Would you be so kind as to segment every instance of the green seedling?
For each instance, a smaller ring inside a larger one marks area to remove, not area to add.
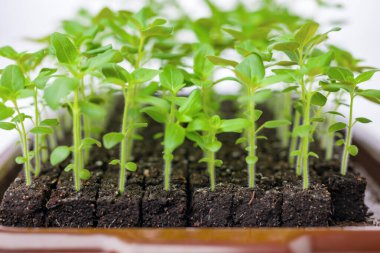
[[[372,122],[368,118],[361,117],[354,119],[353,113],[355,97],[360,96],[378,103],[380,100],[380,90],[368,89],[362,89],[358,86],[364,83],[371,79],[378,70],[372,70],[361,73],[355,77],[354,73],[346,68],[336,67],[330,67],[327,74],[332,82],[329,84],[322,84],[322,87],[329,92],[336,92],[341,89],[345,91],[349,94],[349,114],[348,123],[338,122],[329,127],[329,132],[335,132],[346,129],[346,136],[344,140],[342,139],[337,141],[337,145],[344,145],[344,148],[341,163],[341,174],[346,175],[348,166],[349,156],[355,156],[359,153],[358,147],[352,144],[352,130],[356,123],[361,123],[366,124]]]
[[[107,81],[117,85],[121,88],[124,99],[124,107],[121,131],[117,132],[107,133],[103,138],[104,146],[108,149],[112,148],[117,144],[121,143],[120,159],[111,161],[111,164],[120,166],[119,189],[119,193],[124,193],[125,189],[126,179],[125,170],[136,171],[137,165],[132,160],[132,148],[135,129],[142,127],[146,127],[147,123],[141,123],[137,121],[139,117],[135,115],[139,108],[136,108],[139,95],[139,91],[141,88],[142,84],[152,80],[158,74],[158,70],[139,68],[130,74],[123,68],[115,64],[111,64],[104,67],[102,71]]]

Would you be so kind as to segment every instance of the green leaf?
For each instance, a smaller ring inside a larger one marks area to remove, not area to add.
[[[59,125],[59,121],[56,119],[46,119],[40,122],[40,126],[50,126],[52,127],[57,126]]]
[[[194,72],[197,78],[203,80],[207,79],[212,73],[214,66],[207,57],[208,56],[216,54],[214,50],[210,45],[206,44],[198,44],[195,49],[194,58],[194,67],[193,65]]]
[[[215,56],[207,56],[207,59],[212,63],[215,65],[222,66],[228,66],[235,67],[239,64],[235,61],[230,60]]]
[[[167,65],[160,74],[160,81],[162,86],[166,89],[170,91],[174,94],[177,94],[179,90],[183,88],[185,85],[184,81],[184,77],[181,71],[175,67],[171,65]]]
[[[359,152],[359,151],[358,147],[354,145],[350,145],[348,148],[348,150],[351,156],[357,156]]]
[[[318,159],[319,159],[318,153],[317,155],[315,152],[310,152],[309,151],[308,156],[314,157]]]
[[[235,132],[239,133],[246,129],[251,125],[249,121],[250,120],[239,118],[236,119],[222,120],[220,127],[221,132]]]
[[[362,90],[358,92],[359,95],[364,97],[367,98],[375,99],[379,100],[380,98],[380,90],[370,89],[366,89],[368,90]]]
[[[214,142],[206,144],[205,147],[208,151],[213,152],[215,153],[219,151],[222,145],[223,144],[219,141],[214,141]]]
[[[146,38],[153,37],[166,37],[172,34],[173,30],[173,27],[159,26],[155,26],[141,31],[141,35]]]
[[[271,120],[273,121],[268,121],[264,123],[263,127],[266,128],[270,129],[277,128],[285,126],[287,126],[291,125],[291,122],[287,120]]]
[[[241,137],[237,139],[235,143],[236,144],[242,144],[247,142],[247,138],[245,137]]]
[[[326,102],[327,102],[327,98],[322,94],[320,92],[316,92],[312,95],[311,102],[312,104],[318,106],[322,107],[325,106]]]
[[[104,119],[107,113],[106,109],[103,107],[97,104],[86,101],[83,101],[79,103],[79,106],[82,113],[93,119]]]
[[[359,75],[355,78],[355,81],[357,84],[362,83],[363,83],[370,80],[376,72],[379,72],[379,70],[373,70],[365,72],[364,72]]]
[[[178,110],[180,114],[185,115],[193,116],[194,114],[198,112],[202,109],[202,105],[201,101],[202,97],[201,98],[201,93],[199,90],[195,90],[191,92],[191,93],[187,98],[184,103],[180,106],[179,110]]]
[[[341,146],[345,144],[345,140],[343,139],[341,139],[335,142],[336,147],[337,146]]]
[[[99,54],[92,58],[88,59],[88,61],[86,65],[88,70],[95,70],[99,68],[101,68],[107,64],[112,63],[117,63],[122,61],[122,57],[120,53],[117,51],[112,49],[100,54]]]
[[[308,136],[310,132],[311,126],[309,125],[302,125],[304,126],[299,126],[295,128],[293,132],[295,136],[301,137],[302,138]]]
[[[31,133],[36,134],[44,135],[48,134],[52,134],[53,132],[53,131],[50,127],[42,126],[37,126],[39,127],[35,127],[30,130]]]
[[[1,77],[0,84],[11,91],[18,91],[24,89],[25,85],[25,78],[23,73],[21,69],[16,65],[8,65],[3,71]]]
[[[12,116],[13,116],[14,112],[14,110],[13,109],[6,106],[2,103],[0,103],[0,121],[3,120],[4,120]]]
[[[362,117],[358,117],[360,118],[356,118],[356,121],[364,124],[367,124],[372,122],[370,119]]]
[[[6,58],[13,60],[17,60],[20,56],[19,53],[16,52],[12,47],[8,46],[5,46],[0,48],[0,56]]]
[[[333,54],[332,52],[328,52],[318,56],[310,58],[309,59],[306,64],[305,69],[306,67],[306,73],[310,76],[316,76],[321,74],[324,73],[327,68],[330,64],[333,58]]]
[[[81,140],[80,148],[81,147],[83,149],[91,148],[93,145],[97,145],[95,146],[101,147],[101,143],[97,140],[93,138],[87,137],[89,138],[85,138]]]
[[[142,68],[138,68],[140,69],[137,69],[133,72],[131,77],[133,82],[138,84],[140,83],[144,83],[150,81],[159,74],[159,72],[158,70]]]
[[[347,125],[345,123],[341,122],[338,122],[330,126],[328,131],[330,132],[330,133],[339,131],[345,129]]]
[[[44,89],[46,85],[46,84],[52,76],[57,70],[55,69],[43,68],[40,72],[38,76],[33,80],[33,82],[38,89]]]
[[[223,163],[223,161],[219,159],[216,159],[215,162],[215,166],[218,167],[222,167]]]
[[[16,128],[16,125],[12,123],[6,122],[0,122],[0,129],[7,130],[12,130]]]
[[[295,40],[302,46],[306,45],[309,41],[310,42],[316,33],[319,27],[319,24],[311,21],[312,22],[308,22],[305,24],[296,32],[295,36]]]
[[[116,159],[115,159],[110,162],[108,163],[111,165],[119,165],[120,164],[120,160]]]
[[[265,76],[265,68],[262,60],[261,57],[256,54],[252,54],[244,59],[236,68],[236,72],[237,76],[241,81],[247,85],[255,85],[261,81],[262,81]]]
[[[74,78],[62,77],[60,77],[55,80],[51,85],[46,88],[45,89],[44,96],[43,96],[46,102],[49,106],[50,107],[55,110],[59,109],[60,104],[63,99],[64,99],[73,91],[79,86],[79,80]]]
[[[354,74],[349,70],[344,68],[338,67],[330,67],[327,73],[330,79],[336,80],[340,82],[348,84],[352,84],[355,80],[354,78]]]
[[[114,63],[112,64],[113,63],[103,66],[102,71],[103,75],[109,80],[112,82],[114,81],[116,83],[120,85],[123,85],[129,81],[130,77],[130,75],[125,69]]]
[[[273,49],[279,51],[294,51],[298,49],[300,45],[298,42],[294,42],[290,41],[288,42],[281,42],[277,43],[272,46]]]
[[[187,127],[187,131],[207,131],[209,128],[209,124],[207,119],[205,118],[196,118],[191,121],[190,122]]]
[[[125,166],[127,170],[131,172],[135,172],[137,169],[137,164],[133,162],[127,162]]]
[[[107,134],[103,136],[103,142],[104,146],[106,149],[110,149],[112,148],[122,141],[123,141],[124,137],[125,136],[121,133],[115,132],[111,132],[113,133],[107,133]]]
[[[159,123],[164,123],[167,121],[168,115],[167,111],[163,111],[162,108],[150,106],[148,107],[146,107],[140,110],[142,113],[146,113],[147,114],[154,120]]]
[[[85,169],[81,169],[79,172],[79,175],[80,179],[85,181],[91,178],[91,172],[89,170]]]
[[[25,114],[25,113],[21,113],[19,114],[12,119],[11,121],[15,123],[20,123],[24,121],[26,119],[32,119],[32,117]]]
[[[254,156],[249,156],[247,157],[246,158],[246,163],[249,164],[249,165],[254,164],[258,161],[258,157]]]
[[[339,112],[335,111],[329,111],[326,113],[330,114],[343,117],[344,119],[345,117],[345,115]]]
[[[72,164],[68,164],[64,169],[65,172],[69,172],[73,170],[74,169],[74,165]]]
[[[73,43],[66,35],[60,33],[54,32],[50,37],[50,41],[53,48],[55,52],[57,58],[60,63],[66,63],[71,64],[75,62],[79,55],[79,53],[77,49]]]
[[[21,156],[17,156],[15,159],[16,164],[20,164],[18,165],[24,164],[27,160],[25,157]]]
[[[52,152],[50,156],[50,161],[51,165],[55,166],[55,165],[59,164],[68,158],[70,154],[71,150],[69,147],[65,146],[60,146],[56,148],[55,148]]]
[[[165,151],[171,153],[179,146],[184,142],[186,132],[184,128],[178,124],[174,123],[171,123],[166,126],[164,143]]]

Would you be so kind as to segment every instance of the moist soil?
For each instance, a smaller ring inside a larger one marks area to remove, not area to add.
[[[138,172],[128,173],[125,194],[118,193],[118,167],[107,164],[110,160],[118,158],[119,147],[109,150],[98,148],[93,150],[90,158],[92,175],[90,179],[82,182],[82,189],[79,193],[74,190],[72,173],[62,171],[63,166],[45,170],[41,176],[34,180],[31,187],[26,187],[21,173],[7,189],[0,207],[0,224],[7,226],[30,227],[160,227],[309,227],[316,226],[323,227],[343,224],[363,224],[367,219],[367,208],[364,203],[364,196],[366,185],[365,179],[355,172],[352,165],[346,176],[339,176],[340,161],[321,162],[312,160],[310,168],[311,188],[302,190],[302,180],[286,162],[287,152],[276,139],[274,130],[265,130],[264,134],[270,138],[266,141],[260,139],[257,151],[259,158],[256,168],[255,188],[248,188],[248,178],[245,160],[246,153],[235,141],[239,138],[239,134],[222,134],[218,137],[223,143],[222,149],[217,153],[217,158],[224,162],[221,168],[216,168],[216,179],[217,185],[215,191],[209,190],[209,178],[205,164],[197,163],[202,157],[202,151],[187,140],[175,153],[172,170],[170,191],[165,191],[163,185],[163,165],[161,140],[152,138],[155,134],[162,131],[162,126],[149,120],[149,126],[140,133],[144,140],[135,142],[133,157],[138,166]],[[120,128],[122,106],[117,104],[114,117],[111,117],[106,131],[116,131]],[[236,113],[236,108],[232,102],[222,103],[223,118],[232,118]],[[264,109],[262,121],[268,120],[271,114]]]

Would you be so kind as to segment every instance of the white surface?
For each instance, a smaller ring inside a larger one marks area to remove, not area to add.
[[[59,25],[59,21],[73,17],[80,7],[86,7],[93,11],[97,11],[106,5],[114,9],[128,7],[136,10],[142,6],[143,1],[139,0],[18,0],[0,0],[0,46],[11,44],[17,50],[35,50],[39,49],[38,45],[28,42],[24,38],[44,36],[55,30]],[[332,34],[330,41],[353,52],[355,56],[364,60],[365,64],[380,67],[380,39],[379,32],[380,18],[378,12],[380,5],[380,0],[366,0],[332,1],[343,3],[346,7],[342,10],[321,10],[317,11],[312,1],[308,0],[281,0],[291,3],[295,10],[305,15],[314,17],[323,24],[328,24],[332,21],[343,19],[347,21],[341,32]],[[380,107],[359,98],[356,102],[355,115],[369,118],[373,120],[373,124],[358,126],[355,133],[363,136],[373,147],[380,151]],[[209,13],[200,0],[178,0],[188,13],[197,18]],[[0,130],[0,154],[14,139],[9,134]],[[380,73],[365,87],[372,88],[380,88]],[[217,0],[218,5],[228,8],[236,1],[226,0]],[[4,67],[9,62],[0,58],[0,68]],[[254,0],[243,1],[252,4]]]

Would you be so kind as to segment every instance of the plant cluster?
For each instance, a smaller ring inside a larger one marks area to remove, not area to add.
[[[380,103],[380,90],[366,89],[364,85],[376,73],[376,69],[365,67],[347,51],[327,43],[329,35],[341,29],[335,28],[322,33],[318,23],[302,18],[273,0],[255,1],[260,3],[252,10],[240,2],[231,10],[223,10],[209,0],[204,0],[212,15],[193,21],[176,2],[168,0],[162,2],[150,1],[148,6],[136,12],[125,10],[115,11],[105,8],[94,16],[83,9],[76,18],[62,22],[62,31],[41,39],[47,46],[35,53],[19,52],[9,46],[0,48],[0,56],[14,61],[1,71],[0,94],[0,129],[18,131],[23,153],[15,161],[24,165],[26,184],[30,185],[33,177],[40,176],[42,165],[47,163],[46,152],[50,152],[50,163],[55,166],[71,158],[64,171],[73,173],[76,191],[81,191],[81,181],[90,178],[91,150],[95,144],[110,149],[120,145],[119,156],[108,162],[120,168],[119,192],[124,193],[126,184],[126,172],[139,170],[133,158],[134,142],[141,140],[140,129],[148,126],[147,116],[164,126],[164,131],[155,137],[162,138],[164,167],[164,190],[170,190],[170,178],[174,153],[187,138],[203,151],[203,157],[199,162],[207,164],[211,190],[216,189],[215,169],[224,162],[215,158],[222,145],[217,135],[229,132],[242,133],[237,142],[246,152],[249,187],[255,187],[258,139],[275,139],[275,136],[265,136],[263,129],[276,129],[282,146],[289,149],[289,163],[303,180],[303,188],[309,188],[309,158],[318,156],[312,147],[320,147],[326,151],[324,160],[333,159],[334,146],[343,146],[341,173],[346,175],[349,157],[358,155],[358,148],[352,144],[352,128],[359,123],[370,123],[370,119],[353,117],[355,97],[361,96],[376,103]],[[240,107],[237,118],[223,119],[219,109],[222,96],[217,95],[215,85],[224,84],[239,84],[240,92],[232,97]],[[114,94],[121,94],[123,100],[122,123],[118,132],[103,133],[107,111],[112,111]],[[73,140],[71,146],[55,146],[65,129],[63,125],[70,125]],[[275,119],[259,124],[263,112],[258,105],[264,103],[272,109]],[[167,4],[181,14],[169,21],[163,18]],[[23,101],[32,102],[34,115],[27,115],[20,106]],[[43,111],[56,110],[58,118],[44,118]],[[228,75],[220,79],[214,78],[221,67]],[[339,111],[344,107],[349,107],[348,121],[344,122],[345,115]],[[186,32],[195,35],[193,41],[182,38]],[[31,135],[34,139],[33,151],[29,148]],[[31,121],[33,128],[28,130],[26,122]],[[326,7],[326,2],[317,2]],[[340,130],[347,130],[343,136]]]

